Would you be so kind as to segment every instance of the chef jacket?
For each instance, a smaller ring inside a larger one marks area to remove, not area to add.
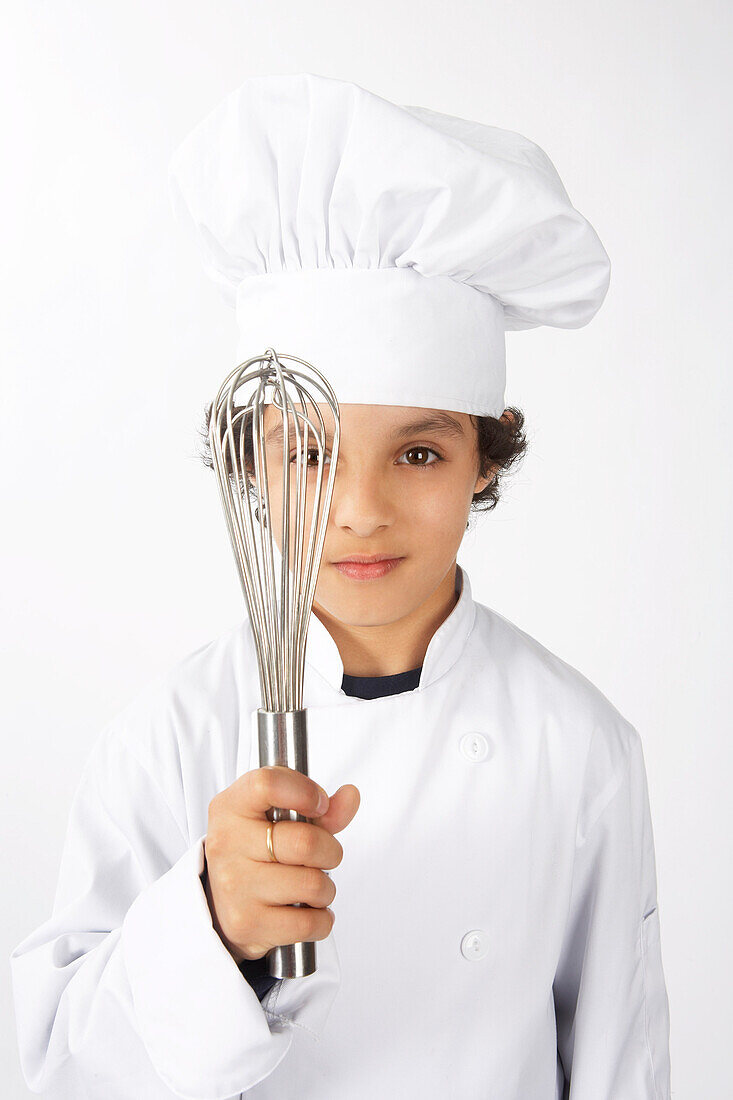
[[[304,677],[310,775],[330,793],[348,781],[362,794],[358,814],[339,836],[345,854],[331,876],[336,886],[334,928],[316,947],[317,971],[303,978],[278,980],[261,1002],[215,931],[201,881],[209,801],[258,761],[256,712],[261,703],[254,643],[248,620],[196,651],[151,684],[110,721],[94,742],[71,806],[52,915],[13,950],[11,963],[21,1066],[30,1089],[59,1100],[235,1099],[366,1100],[377,1096],[474,1100],[670,1100],[669,1009],[662,963],[654,845],[643,751],[638,732],[584,676],[496,611],[473,600],[468,575],[462,568],[461,597],[428,644],[416,690],[365,700],[345,694],[339,649],[323,624],[311,613]]]

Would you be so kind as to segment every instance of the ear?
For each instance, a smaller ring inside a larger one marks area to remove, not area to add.
[[[495,478],[498,467],[494,465],[493,472],[488,478],[484,477],[477,479],[474,489],[474,495],[478,494],[490,484]],[[506,408],[499,419],[512,424],[515,423],[515,416],[509,409]]]
[[[473,496],[483,491],[494,479],[495,474],[488,478],[482,477],[477,479],[473,492]]]

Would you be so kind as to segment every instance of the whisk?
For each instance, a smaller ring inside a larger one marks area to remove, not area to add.
[[[262,706],[257,711],[259,766],[280,765],[308,774],[307,711],[302,705],[303,679],[307,633],[332,497],[340,434],[339,406],[334,392],[322,374],[305,360],[267,348],[264,354],[241,363],[224,380],[213,403],[209,424],[209,443],[223,508],[256,645]],[[263,433],[265,405],[270,404],[280,411],[282,428],[282,521],[280,525],[281,570],[276,576],[274,534],[266,449]],[[315,942],[274,946],[267,954],[269,975],[280,978],[305,976],[316,971]],[[327,404],[335,420],[326,490],[323,494],[326,427],[317,401]],[[308,821],[296,811],[272,807],[266,813],[270,821]],[[312,500],[310,533],[304,555],[306,496]],[[245,405],[236,405],[237,393],[249,382],[256,385]],[[291,501],[290,480],[292,464],[296,475],[295,501]],[[318,450],[318,467],[308,465],[309,454]],[[257,505],[257,524],[252,520],[252,499]],[[291,533],[291,506],[295,504],[295,522]],[[298,455],[289,459],[294,441]],[[312,419],[308,413],[309,402],[316,412]],[[284,366],[283,359],[300,366]],[[294,561],[291,571],[291,545]]]

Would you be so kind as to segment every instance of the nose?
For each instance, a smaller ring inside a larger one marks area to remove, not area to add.
[[[336,475],[330,513],[330,522],[338,527],[352,531],[357,537],[366,539],[382,528],[389,527],[393,520],[392,506],[385,494],[375,473],[364,469],[352,473],[344,473],[339,470]]]

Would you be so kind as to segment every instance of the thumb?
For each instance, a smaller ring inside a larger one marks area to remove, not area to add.
[[[330,798],[329,808],[325,814],[310,819],[315,823],[334,834],[344,829],[351,821],[355,815],[360,805],[360,792],[353,784],[347,784],[341,786]]]

